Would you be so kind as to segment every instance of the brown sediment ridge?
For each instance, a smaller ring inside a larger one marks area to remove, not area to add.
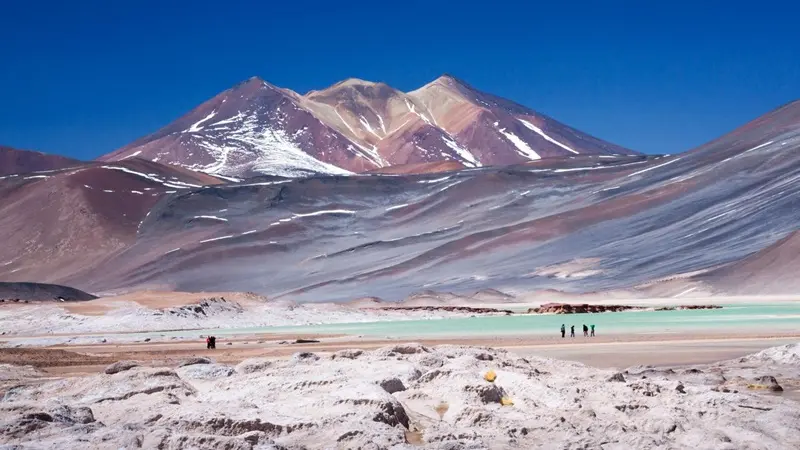
[[[550,303],[544,304],[537,308],[529,308],[528,314],[572,314],[593,313],[618,312],[636,310],[647,310],[662,311],[685,310],[712,309],[721,309],[721,306],[713,305],[688,305],[670,306],[654,308],[643,306],[621,305],[574,304],[560,303]]]
[[[499,314],[510,315],[514,313],[510,310],[504,310],[493,308],[470,307],[464,306],[401,306],[397,307],[380,307],[380,309],[385,310],[410,311],[436,311],[459,312],[482,314]]]

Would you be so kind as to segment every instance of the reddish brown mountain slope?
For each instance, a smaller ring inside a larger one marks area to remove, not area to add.
[[[12,174],[24,173],[57,169],[81,165],[80,161],[57,155],[47,154],[39,152],[20,150],[5,146],[0,145],[0,176]]]
[[[3,244],[0,248],[0,279],[7,281],[57,282],[80,270],[101,266],[104,258],[127,247],[135,241],[138,227],[154,205],[163,197],[203,185],[219,184],[221,181],[208,175],[194,173],[138,159],[132,159],[112,164],[92,163],[80,167],[41,174],[31,174],[0,178],[0,230],[3,236]]]

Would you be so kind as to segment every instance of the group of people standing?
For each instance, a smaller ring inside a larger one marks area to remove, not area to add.
[[[585,324],[583,324],[583,333],[584,337],[595,337],[595,325],[588,326]],[[566,328],[564,324],[562,324],[561,329],[561,337],[564,338],[566,337]],[[575,338],[575,325],[571,325],[570,337]]]

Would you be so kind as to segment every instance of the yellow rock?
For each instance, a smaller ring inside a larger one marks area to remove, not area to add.
[[[501,405],[506,406],[513,406],[513,402],[509,397],[505,397],[505,396],[501,398]]]
[[[493,382],[496,380],[497,376],[494,370],[490,370],[484,375],[484,379],[489,382]]]
[[[448,403],[444,401],[440,401],[438,405],[433,408],[442,420],[443,417],[449,409],[449,405]]]

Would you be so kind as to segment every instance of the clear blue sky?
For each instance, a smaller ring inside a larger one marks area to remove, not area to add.
[[[57,153],[84,159],[94,158],[160,128],[213,95],[253,75],[300,92],[325,87],[349,76],[385,82],[402,90],[412,90],[447,71],[478,88],[518,102],[606,140],[648,153],[674,153],[702,144],[782,104],[800,98],[800,27],[796,24],[800,7],[788,1],[737,2],[710,0],[660,2],[634,1],[496,1],[423,2],[266,0],[255,2],[166,1],[26,1],[4,3],[0,18],[0,144]]]

